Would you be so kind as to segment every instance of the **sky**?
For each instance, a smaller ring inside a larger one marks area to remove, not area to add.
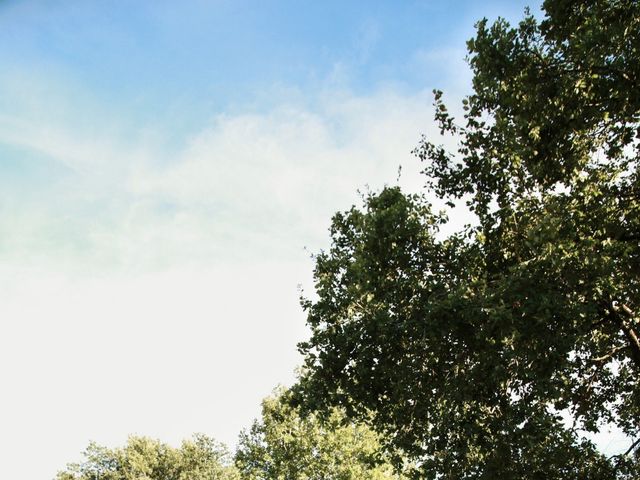
[[[469,91],[471,75],[465,63],[465,41],[473,35],[473,23],[482,17],[519,19],[527,2],[537,12],[538,2],[508,1],[252,1],[0,1],[0,390],[0,446],[3,475],[13,479],[51,478],[69,462],[77,461],[90,440],[110,446],[122,445],[129,434],[148,435],[174,444],[198,431],[234,446],[239,432],[259,414],[260,401],[279,384],[290,385],[301,362],[295,346],[307,336],[299,295],[313,296],[313,254],[328,246],[331,215],[358,202],[361,192],[398,184],[408,191],[421,191],[420,163],[410,154],[423,134],[435,137],[431,89],[442,89],[453,104]]]

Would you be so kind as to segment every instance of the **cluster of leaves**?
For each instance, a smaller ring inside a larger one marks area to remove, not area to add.
[[[264,400],[262,407],[262,418],[255,421],[250,430],[243,432],[234,458],[232,458],[224,446],[203,435],[197,435],[191,440],[183,442],[181,448],[174,448],[157,440],[141,437],[130,437],[126,447],[111,449],[91,443],[84,453],[84,462],[69,465],[57,475],[57,480],[401,480],[406,477],[396,473],[388,457],[383,454],[379,436],[366,426],[348,421],[343,413],[334,408],[325,418],[313,415],[303,418],[287,399],[288,392],[279,389],[278,394]]]
[[[174,448],[157,440],[144,437],[130,437],[125,447],[111,449],[91,443],[83,454],[85,460],[81,463],[67,465],[67,469],[57,474],[57,480],[238,480],[239,476],[231,463],[231,459],[225,447],[205,435],[196,435],[190,440],[184,441],[180,448]]]
[[[310,410],[341,406],[350,417],[368,421],[394,449],[419,461],[425,478],[637,478],[640,472],[636,448],[613,458],[605,458],[578,431],[596,432],[605,424],[615,424],[633,439],[640,435],[640,317],[640,172],[640,4],[633,0],[545,1],[545,18],[540,22],[528,13],[516,28],[503,21],[478,23],[476,37],[469,42],[474,92],[463,101],[464,122],[459,126],[436,91],[436,119],[443,135],[453,135],[460,142],[454,153],[424,138],[415,152],[423,162],[431,191],[449,202],[464,198],[479,223],[443,240],[437,231],[448,219],[433,213],[426,199],[390,188],[366,198],[364,209],[354,208],[333,218],[331,249],[317,256],[315,275],[318,300],[304,302],[312,335],[300,348],[306,359],[305,371],[296,390],[297,401]]]
[[[262,419],[254,423],[250,430],[242,433],[236,457],[236,464],[243,479],[252,480],[291,479],[318,480],[400,480],[405,477],[396,474],[388,459],[382,453],[379,436],[364,425],[347,422],[343,412],[334,408],[322,419],[312,414],[303,418],[297,409],[291,406],[282,390],[278,395],[264,400],[262,406]]]

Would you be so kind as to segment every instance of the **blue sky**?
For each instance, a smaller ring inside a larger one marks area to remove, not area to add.
[[[358,201],[357,191],[399,182],[407,190],[421,189],[420,166],[410,153],[422,134],[435,135],[430,105],[432,88],[442,88],[453,102],[467,92],[470,76],[464,62],[465,40],[473,34],[473,23],[483,16],[519,19],[527,1],[292,2],[206,1],[30,1],[0,0],[0,389],[0,440],[4,475],[11,479],[51,478],[65,463],[76,460],[90,439],[109,445],[121,444],[129,433],[148,435],[175,443],[199,430],[231,445],[259,412],[259,403],[278,383],[289,384],[300,361],[295,344],[305,338],[304,316],[298,304],[299,286],[311,295],[313,264],[309,254],[327,246],[330,216]],[[465,212],[457,212],[459,223],[467,219]]]
[[[99,105],[102,116],[128,114],[120,119],[122,128],[133,132],[158,123],[172,132],[172,139],[178,142],[182,135],[197,127],[212,113],[270,108],[280,100],[274,90],[296,91],[300,101],[315,103],[315,91],[338,87],[365,94],[387,85],[407,91],[422,89],[428,84],[445,84],[453,73],[431,63],[429,55],[464,49],[463,42],[472,33],[474,21],[484,15],[494,17],[498,14],[517,18],[525,3],[511,1],[483,2],[470,1],[452,2],[418,1],[396,2],[235,2],[228,1],[142,2],[35,2],[5,1],[0,8],[0,58],[5,68],[3,78],[36,83],[47,78],[45,90],[62,83],[72,90],[76,99]],[[18,100],[4,97],[1,102],[4,109],[19,108]]]

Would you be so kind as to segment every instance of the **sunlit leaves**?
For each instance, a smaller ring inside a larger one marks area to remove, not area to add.
[[[224,446],[203,435],[195,435],[193,439],[184,441],[178,449],[156,440],[144,437],[130,437],[125,447],[111,449],[91,443],[83,454],[84,459],[81,463],[69,464],[65,470],[57,474],[57,480],[239,480],[236,470],[230,463],[230,457]]]
[[[284,397],[284,392],[280,391],[279,396],[265,399],[262,406],[262,418],[256,421],[249,431],[242,433],[236,457],[236,463],[243,479],[253,480],[299,479],[304,480],[400,480],[405,477],[395,474],[389,460],[382,452],[379,436],[364,425],[347,422],[345,417],[338,409],[334,409],[323,418],[312,415],[303,418],[298,410],[290,406]]]

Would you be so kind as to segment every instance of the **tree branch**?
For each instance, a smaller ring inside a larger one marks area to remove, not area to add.
[[[628,306],[624,304],[617,305],[615,302],[611,302],[611,312],[614,318],[627,338],[630,348],[631,348],[632,358],[635,364],[640,368],[640,338],[635,330],[628,320],[634,320],[635,316],[633,311]]]
[[[625,456],[632,452],[640,443],[640,436],[639,438],[635,440],[631,446],[627,449],[628,450],[621,455],[624,456]]]
[[[617,458],[621,458],[626,456],[630,454],[634,449],[640,445],[640,437],[638,438],[637,438],[625,452],[621,454],[617,454],[610,457],[609,456],[610,459]]]
[[[629,348],[627,345],[622,345],[614,348],[609,352],[603,356],[591,359],[592,362],[597,363],[605,361],[609,359],[615,355],[618,352],[624,349]]]

